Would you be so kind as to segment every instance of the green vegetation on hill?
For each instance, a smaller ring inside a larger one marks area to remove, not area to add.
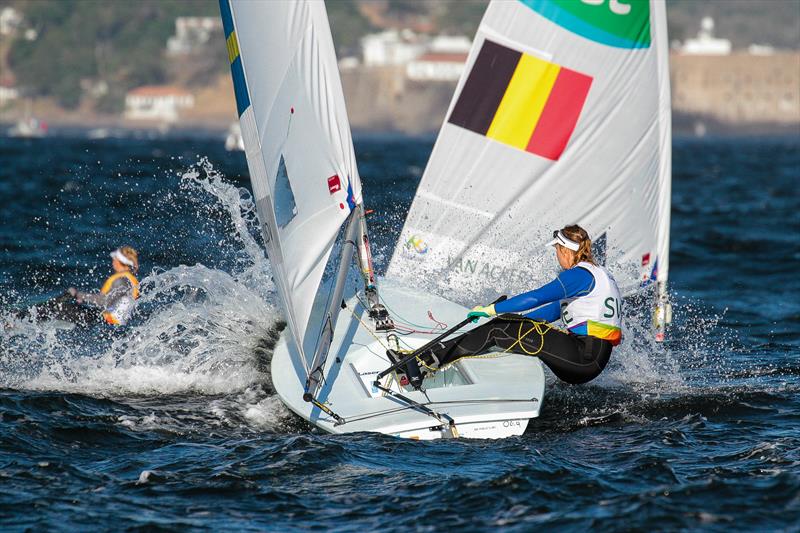
[[[120,1],[41,0],[33,2],[21,2],[14,5],[24,14],[26,24],[38,32],[38,38],[32,41],[16,38],[8,60],[20,85],[38,95],[55,97],[62,106],[72,109],[79,104],[82,95],[81,80],[105,80],[111,90],[99,105],[113,107],[121,103],[120,94],[132,87],[144,84],[161,83],[168,79],[164,50],[167,38],[174,33],[174,19],[179,16],[192,15],[219,16],[216,1],[190,2],[178,0],[139,0],[135,2]],[[224,58],[224,45],[220,45],[220,55]]]
[[[334,42],[341,55],[357,55],[360,49],[359,41],[362,36],[377,29],[360,13],[356,0],[337,0],[326,4]]]

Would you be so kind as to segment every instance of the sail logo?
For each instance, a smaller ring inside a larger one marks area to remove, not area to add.
[[[341,190],[341,181],[338,174],[328,177],[327,181],[329,193],[331,195]]]
[[[512,49],[486,39],[481,48],[450,116],[448,122],[502,143],[554,161],[560,158],[575,128],[593,80],[590,76]]]
[[[408,251],[412,251],[417,253],[421,255],[427,253],[429,249],[427,243],[420,237],[416,235],[412,235],[406,242],[405,246]]]
[[[648,48],[651,43],[650,12],[650,0],[519,0],[526,6],[545,18],[573,33],[577,34],[587,39],[612,47],[629,49]]]
[[[658,272],[658,264],[657,257],[653,262],[652,268],[649,266],[651,262],[651,255],[649,252],[642,255],[641,264],[641,269],[640,273],[641,277],[641,286],[646,286],[652,282],[657,280]]]

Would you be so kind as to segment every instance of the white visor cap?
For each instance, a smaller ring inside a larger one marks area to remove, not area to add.
[[[134,268],[134,262],[128,258],[122,253],[120,249],[117,249],[110,253],[110,257],[117,260],[121,263],[129,267]]]
[[[580,247],[579,243],[576,242],[570,239],[559,230],[553,233],[553,239],[546,244],[546,246],[553,246],[559,244],[573,251],[578,251]]]

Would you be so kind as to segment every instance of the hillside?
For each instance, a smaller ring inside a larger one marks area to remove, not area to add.
[[[175,83],[197,88],[212,85],[228,68],[222,36],[216,41],[212,40],[202,52],[181,59],[170,59],[164,51],[167,39],[175,32],[175,18],[179,16],[219,16],[217,0],[151,0],[98,2],[79,0],[0,0],[0,8],[10,5],[23,14],[26,28],[36,30],[35,40],[24,39],[21,31],[12,41],[0,39],[0,81],[13,79],[31,96],[50,97],[67,110],[87,106],[99,112],[119,112],[125,92],[137,85]],[[327,5],[334,38],[340,55],[359,55],[359,39],[367,33],[387,28],[409,27],[420,32],[474,34],[486,5],[486,0],[328,0]],[[754,42],[771,44],[780,48],[800,48],[800,1],[792,0],[667,0],[671,39],[682,39],[697,33],[701,16],[710,15],[715,18],[718,35],[731,39],[735,47],[742,48]]]

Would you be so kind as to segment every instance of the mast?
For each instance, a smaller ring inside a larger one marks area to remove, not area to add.
[[[347,275],[356,249],[358,261],[364,284],[364,291],[369,303],[368,314],[373,320],[377,331],[392,330],[394,326],[388,312],[383,305],[379,303],[379,295],[373,269],[363,205],[358,205],[351,214],[346,226],[338,270],[336,279],[323,320],[323,325],[305,386],[303,400],[317,404],[315,397],[322,379],[324,367],[332,342],[336,323],[344,302],[342,298],[347,279]]]
[[[667,29],[666,2],[652,2],[653,33],[657,51],[657,66],[659,99],[658,116],[659,138],[659,154],[658,182],[659,188],[658,206],[659,215],[657,245],[657,268],[653,319],[654,337],[657,342],[665,341],[666,330],[672,320],[672,307],[669,300],[668,287],[670,240],[671,204],[671,182],[672,178],[671,159],[672,138],[671,125],[671,95],[669,65],[669,51]]]
[[[322,328],[305,386],[303,400],[310,403],[314,398],[322,377],[325,362],[332,342],[335,326],[341,306],[343,293],[347,278],[347,274],[353,258],[360,218],[361,206],[357,207],[351,214],[346,227],[339,266],[336,279],[323,320]]]
[[[358,261],[365,287],[365,294],[368,304],[368,314],[375,324],[376,331],[386,331],[394,329],[394,324],[386,308],[380,302],[378,289],[375,278],[366,221],[367,212],[362,212],[359,222],[358,249]]]

